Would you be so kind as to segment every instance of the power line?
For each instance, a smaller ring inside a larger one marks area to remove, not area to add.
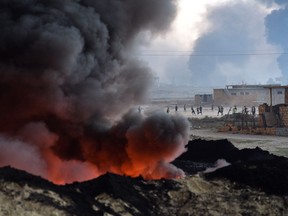
[[[170,57],[168,56],[174,57],[172,56],[179,57],[183,56],[194,57],[209,57],[226,56],[264,56],[281,55],[287,55],[288,53],[276,52],[278,53],[229,53],[225,54],[225,53],[205,54],[136,54],[139,56],[149,56],[153,57],[157,56],[162,57],[160,56],[166,57]]]
[[[216,51],[216,49],[192,50],[193,49],[189,50],[156,50],[146,49],[148,50],[142,49],[141,52],[175,52],[187,52],[192,53],[190,52],[198,53],[202,53],[219,52],[279,52],[279,49],[246,49],[230,50],[226,50],[220,49],[222,50],[217,49]],[[288,52],[288,49],[281,49],[282,52]]]
[[[174,57],[172,56],[179,57],[183,56],[192,57],[206,57],[227,56],[263,56],[282,55],[286,55],[288,54],[288,50],[284,50],[281,52],[274,50],[236,50],[238,51],[232,50],[220,50],[222,51],[213,50],[191,51],[180,51],[166,50],[162,51],[158,50],[143,50],[143,53],[139,53],[135,55],[142,56],[147,56],[158,57],[156,56],[162,57],[160,56],[167,57]]]

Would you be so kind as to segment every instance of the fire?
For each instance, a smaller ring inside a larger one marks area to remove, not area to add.
[[[184,172],[169,163],[172,161],[186,150],[185,146],[188,142],[189,126],[187,120],[179,116],[169,116],[164,113],[157,113],[151,116],[145,118],[133,113],[125,117],[118,123],[112,127],[107,131],[90,135],[83,136],[79,140],[81,148],[81,156],[85,162],[89,163],[88,167],[83,165],[79,167],[87,172],[92,169],[91,175],[82,176],[82,179],[91,178],[94,174],[94,178],[104,173],[108,172],[135,177],[141,176],[146,179],[176,178],[184,176]],[[46,156],[47,160],[52,167],[60,167],[60,172],[51,175],[54,180],[60,173],[63,180],[63,166],[67,171],[72,164],[68,162],[63,162],[50,152]],[[66,174],[66,181],[69,179]],[[53,169],[51,173],[56,172]]]
[[[8,137],[0,139],[0,149],[2,145],[5,150],[0,165],[11,165],[17,168],[26,170],[34,174],[39,175],[57,184],[64,184],[76,181],[83,181],[95,178],[107,172],[134,177],[141,176],[146,179],[177,178],[184,176],[184,172],[169,163],[172,161],[186,150],[185,145],[188,143],[189,127],[187,120],[179,116],[170,116],[165,113],[159,113],[146,117],[139,117],[139,114],[133,113],[125,117],[118,123],[104,131],[96,131],[82,134],[74,139],[69,139],[65,142],[61,138],[62,134],[57,134],[49,130],[48,126],[43,123],[30,123],[24,126],[18,133],[17,140],[10,140],[7,146]],[[22,149],[19,153],[13,150],[17,148]],[[11,153],[11,157],[7,157],[9,150]],[[60,148],[65,154],[58,152]],[[80,150],[75,152],[75,146]],[[54,149],[59,146],[58,150]],[[25,158],[29,157],[30,161]]]
[[[60,184],[63,185],[63,184],[75,182],[75,181],[80,182],[92,179],[97,177],[102,174],[97,170],[97,167],[87,162],[83,162],[75,160],[68,161],[64,161],[62,160],[54,154],[51,150],[47,150],[43,155],[47,164],[47,179],[51,181],[56,184]]]
[[[148,178],[160,178],[178,171],[168,165],[173,159],[183,152],[188,141],[187,120],[163,114],[154,114],[145,118],[138,113],[129,112],[130,108],[144,102],[153,79],[150,68],[131,55],[136,39],[142,31],[156,35],[168,29],[176,13],[176,4],[174,0],[163,0],[158,2],[148,1],[144,4],[139,1],[121,1],[114,3],[104,1],[100,3],[93,1],[41,1],[41,4],[30,4],[29,1],[16,0],[14,1],[0,1],[1,33],[0,54],[1,58],[0,77],[0,117],[1,121],[0,132],[0,166],[9,165],[43,177],[57,184],[62,184],[94,178],[107,172],[133,176],[141,175]],[[152,8],[151,14],[141,13]],[[116,6],[120,13],[112,13]],[[127,25],[126,20],[137,20]],[[117,123],[120,116],[124,116]]]

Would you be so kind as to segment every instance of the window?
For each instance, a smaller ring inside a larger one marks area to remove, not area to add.
[[[231,95],[235,96],[238,95],[234,92],[232,92]]]
[[[240,95],[244,95],[244,92],[240,92]]]
[[[249,92],[245,92],[245,95],[249,95]]]
[[[281,91],[277,91],[277,94],[283,94],[283,92]]]

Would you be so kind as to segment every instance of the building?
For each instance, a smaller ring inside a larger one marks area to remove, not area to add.
[[[209,105],[213,104],[213,95],[211,94],[196,94],[194,98],[194,105],[198,106]]]
[[[249,85],[244,84],[240,85],[228,85],[223,89],[213,89],[214,97],[214,105],[235,106],[233,105],[240,106],[257,106],[260,104],[266,103],[270,106],[280,104],[288,104],[288,86],[274,85]]]

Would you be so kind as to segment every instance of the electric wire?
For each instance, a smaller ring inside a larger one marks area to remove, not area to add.
[[[232,51],[227,50],[217,51],[218,50],[196,51],[177,51],[167,50],[163,51],[155,50],[143,50],[142,52],[138,53],[136,53],[136,55],[141,56],[162,57],[160,56],[167,57],[174,57],[172,56],[179,57],[183,56],[192,57],[210,57],[225,56],[229,57],[230,56],[265,56],[282,55],[286,55],[288,54],[288,50],[284,50],[281,52],[277,51],[261,50],[237,50],[239,51],[231,50]]]

